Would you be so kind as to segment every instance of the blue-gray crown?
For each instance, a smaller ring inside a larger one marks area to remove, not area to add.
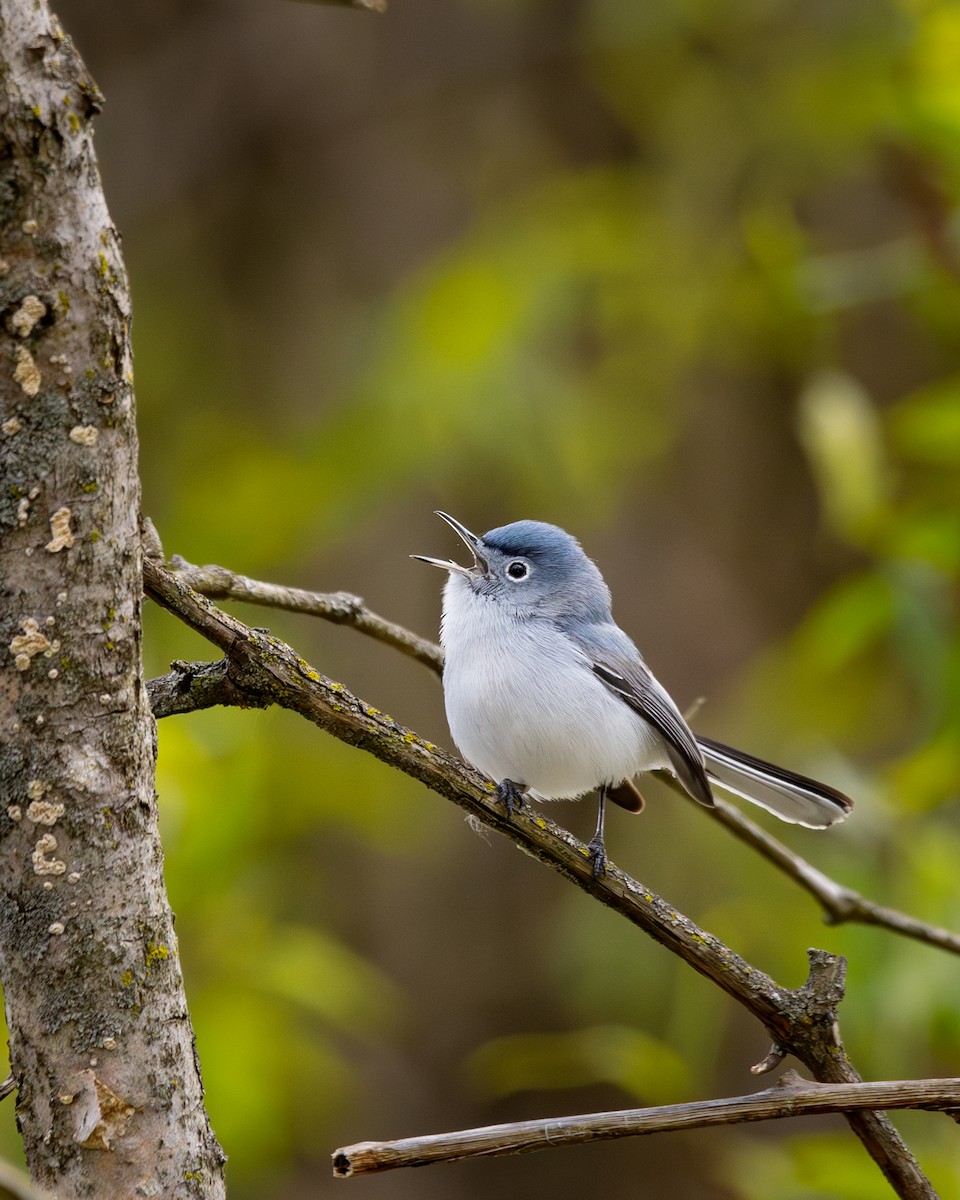
[[[535,520],[522,520],[488,531],[481,539],[485,545],[507,556],[523,557],[542,562],[555,562],[559,565],[583,561],[585,556],[579,542],[571,535],[557,526]]]

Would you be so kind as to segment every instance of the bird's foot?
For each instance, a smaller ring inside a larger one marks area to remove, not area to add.
[[[496,799],[505,807],[508,818],[512,818],[514,814],[523,806],[524,796],[522,787],[510,779],[503,779],[497,786],[495,792]]]
[[[595,837],[586,845],[589,852],[589,857],[592,863],[592,874],[595,881],[605,874],[607,865],[607,857],[603,838]]]

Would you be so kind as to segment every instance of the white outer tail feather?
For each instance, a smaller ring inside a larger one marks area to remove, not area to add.
[[[705,739],[698,739],[711,783],[769,811],[785,822],[817,829],[825,828],[844,820],[852,808],[852,802],[841,793],[818,782],[763,762],[724,745]]]

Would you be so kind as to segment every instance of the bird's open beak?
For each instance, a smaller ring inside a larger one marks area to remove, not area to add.
[[[434,566],[449,572],[459,573],[471,578],[486,572],[487,568],[486,561],[480,552],[481,540],[453,517],[438,510],[437,514],[452,527],[468,548],[473,556],[474,562],[470,567],[461,565],[450,560],[445,560],[419,555],[409,555],[413,559]]]

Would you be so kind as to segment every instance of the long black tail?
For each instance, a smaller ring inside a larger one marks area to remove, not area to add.
[[[824,828],[843,820],[852,810],[854,802],[841,792],[817,781],[769,763],[710,739],[698,736],[697,741],[702,752],[711,782],[728,791],[771,812],[784,821],[813,828]]]

